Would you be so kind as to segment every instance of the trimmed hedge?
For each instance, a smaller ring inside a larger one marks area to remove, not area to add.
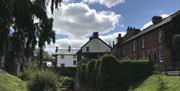
[[[153,71],[153,66],[152,62],[144,60],[139,60],[135,61],[129,60],[120,60],[122,61],[117,60],[114,56],[108,55],[106,55],[101,58],[95,61],[96,60],[91,60],[86,64],[81,64],[78,69],[80,70],[78,72],[79,76],[80,84],[86,85],[87,89],[90,88],[94,88],[98,91],[124,91],[126,90],[132,85],[136,82],[143,80],[150,75]]]

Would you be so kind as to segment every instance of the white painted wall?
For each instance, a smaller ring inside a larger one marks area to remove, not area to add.
[[[76,67],[77,65],[77,55],[75,59],[72,54],[63,54],[64,55],[64,59],[61,59],[61,56],[62,54],[59,54],[57,57],[57,67],[61,67],[61,64],[65,64],[65,67]],[[73,61],[76,61],[76,65],[73,64]]]
[[[100,40],[98,39],[91,39],[93,40],[89,40],[91,41],[82,48],[82,53],[88,52],[86,51],[86,47],[89,47],[89,52],[88,53],[94,52],[92,53],[97,52],[111,52],[111,49],[105,44]]]

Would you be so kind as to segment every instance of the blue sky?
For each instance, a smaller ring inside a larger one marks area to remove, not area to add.
[[[146,24],[151,21],[151,18],[155,15],[163,15],[166,17],[180,9],[180,0],[64,0],[59,10],[55,11],[54,16],[53,14],[54,22],[54,29],[56,32],[56,38],[57,40],[56,44],[52,44],[48,46],[47,45],[46,51],[50,51],[54,50],[55,46],[59,46],[61,48],[68,48],[68,45],[72,46],[72,48],[80,48],[84,43],[88,41],[88,37],[94,32],[96,31],[100,33],[100,38],[101,38],[106,42],[108,43],[114,41],[118,34],[119,33],[123,34],[124,35],[128,26],[130,26],[135,27],[140,29]]]

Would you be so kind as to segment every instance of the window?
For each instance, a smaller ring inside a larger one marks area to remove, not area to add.
[[[162,41],[162,31],[158,31],[158,42],[161,43]]]
[[[163,50],[161,48],[159,51],[159,62],[164,62],[163,59]]]
[[[136,41],[133,41],[133,51],[136,51]]]
[[[142,48],[144,48],[144,37],[142,37],[142,42],[141,40],[142,44]]]
[[[86,52],[89,52],[89,47],[86,47]]]
[[[123,54],[125,54],[125,47],[123,45]]]
[[[73,56],[74,59],[77,58],[77,57],[74,53]]]
[[[61,59],[64,59],[66,57],[63,55],[61,55]]]
[[[77,63],[77,61],[75,59],[73,62],[73,65],[76,65]]]
[[[125,54],[125,47],[123,47],[123,54]]]
[[[65,67],[65,64],[63,63],[62,62],[61,67]]]

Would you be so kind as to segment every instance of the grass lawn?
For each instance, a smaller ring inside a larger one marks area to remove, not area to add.
[[[151,76],[140,85],[132,90],[129,91],[180,91],[180,76],[173,76],[157,75],[153,75]]]
[[[9,74],[5,72],[2,72],[0,69],[0,91],[27,91],[26,86],[26,82],[23,81],[17,77]]]

